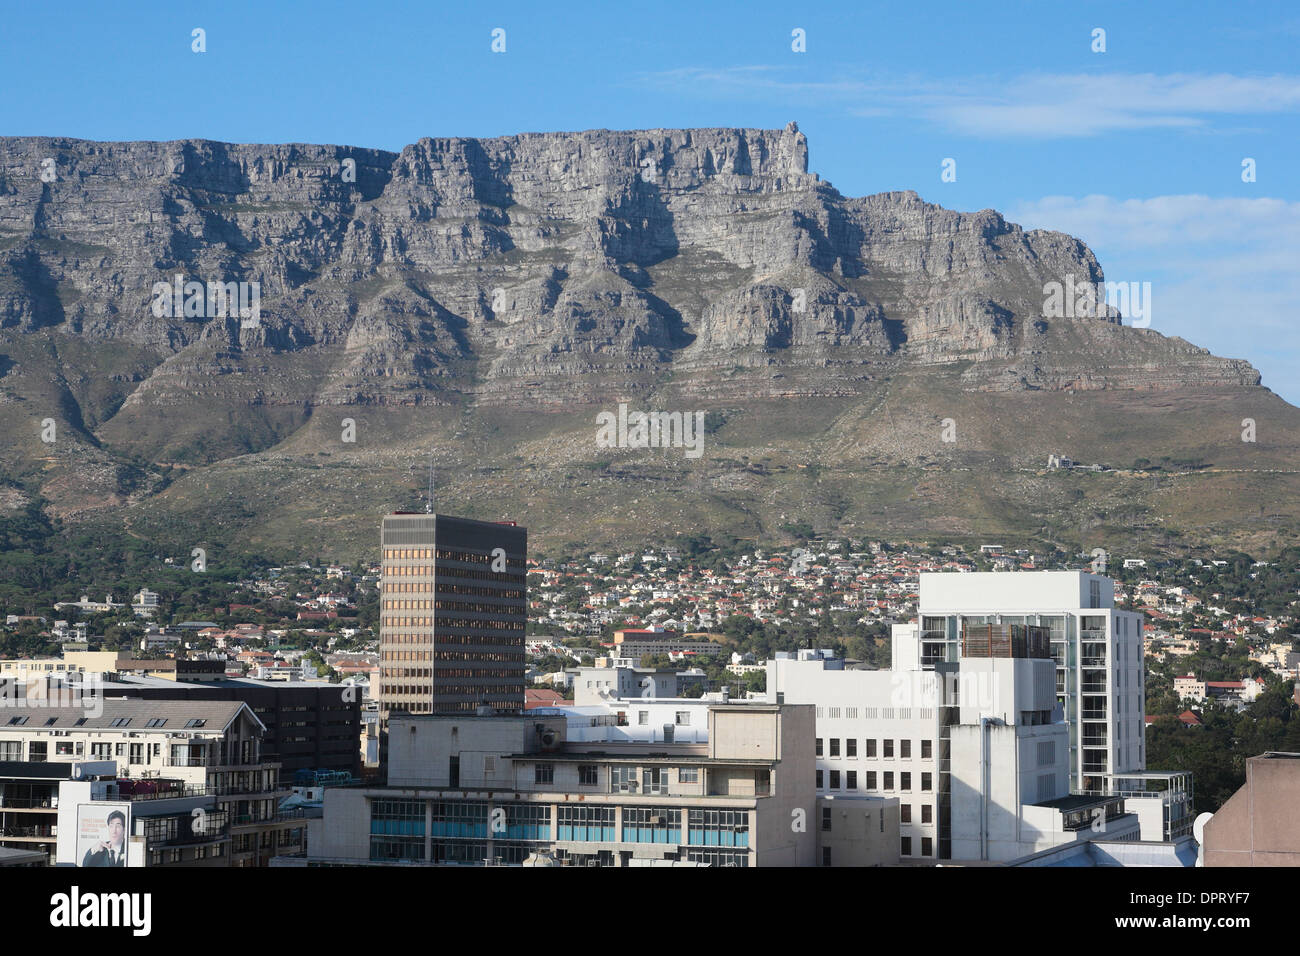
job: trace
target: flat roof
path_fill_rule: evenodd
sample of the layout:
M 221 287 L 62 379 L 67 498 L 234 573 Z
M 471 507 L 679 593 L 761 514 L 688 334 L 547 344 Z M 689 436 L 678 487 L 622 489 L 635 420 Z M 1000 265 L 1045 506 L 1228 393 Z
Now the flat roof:
M 598 763 L 679 764 L 684 762 L 703 765 L 747 767 L 758 765 L 773 765 L 778 762 L 775 758 L 712 758 L 705 753 L 686 751 L 667 753 L 660 751 L 648 754 L 633 752 L 611 753 L 606 751 L 590 752 L 541 752 L 512 754 L 509 759 L 521 761 L 532 761 Z
M 1087 808 L 1123 798 L 1119 795 L 1108 795 L 1096 796 L 1073 794 L 1067 796 L 1051 800 L 1037 802 L 1032 806 L 1046 807 L 1060 810 L 1064 812 Z

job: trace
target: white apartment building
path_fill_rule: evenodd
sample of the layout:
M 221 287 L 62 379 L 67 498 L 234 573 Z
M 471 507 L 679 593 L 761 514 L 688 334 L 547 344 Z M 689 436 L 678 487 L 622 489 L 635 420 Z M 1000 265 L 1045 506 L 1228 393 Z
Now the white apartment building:
M 772 703 L 815 704 L 815 780 L 818 797 L 865 795 L 896 797 L 899 803 L 900 856 L 905 860 L 912 857 L 935 859 L 948 855 L 940 840 L 941 801 L 939 772 L 948 756 L 940 749 L 942 697 L 939 674 L 914 670 L 831 670 L 821 656 L 801 655 L 802 659 L 780 658 L 767 663 L 767 697 Z
M 957 660 L 963 635 L 974 626 L 1034 625 L 1047 628 L 1056 665 L 1056 693 L 1069 727 L 1070 785 L 1075 790 L 1102 791 L 1116 775 L 1145 768 L 1144 674 L 1141 613 L 1115 609 L 1113 580 L 1083 571 L 1037 571 L 1009 573 L 920 573 L 918 638 L 923 668 Z
M 920 612 L 924 623 L 894 626 L 892 667 L 889 671 L 843 670 L 807 654 L 768 662 L 768 698 L 775 702 L 815 704 L 818 795 L 865 793 L 898 798 L 902 858 L 1008 861 L 1081 839 L 1138 840 L 1141 820 L 1114 787 L 1114 768 L 1142 758 L 1135 747 L 1100 748 L 1097 740 L 1141 739 L 1140 615 L 1114 611 L 1110 580 L 1076 572 L 925 574 L 921 575 Z M 1143 837 L 1160 840 L 1159 797 L 1143 803 L 1157 812 Z M 1083 770 L 1081 751 L 1087 752 L 1090 787 L 1074 788 L 1072 777 Z M 1073 695 L 1075 718 L 1067 721 L 1068 691 Z M 1134 714 L 1132 732 L 1124 715 Z

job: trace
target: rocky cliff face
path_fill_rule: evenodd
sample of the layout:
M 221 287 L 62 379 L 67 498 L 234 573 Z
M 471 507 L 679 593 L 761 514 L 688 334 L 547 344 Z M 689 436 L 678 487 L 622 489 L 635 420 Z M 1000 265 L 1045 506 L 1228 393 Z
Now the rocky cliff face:
M 1102 271 L 1086 246 L 1061 234 L 1022 230 L 991 211 L 963 215 L 924 202 L 909 191 L 848 200 L 807 171 L 807 141 L 792 123 L 784 130 L 695 130 L 524 135 L 494 140 L 424 139 L 399 153 L 310 145 L 250 146 L 199 141 L 116 144 L 32 138 L 0 140 L 0 327 L 26 332 L 50 327 L 91 340 L 123 340 L 156 353 L 160 364 L 139 387 L 140 400 L 166 401 L 168 391 L 202 389 L 201 375 L 213 360 L 245 364 L 262 349 L 321 351 L 330 367 L 297 391 L 294 401 L 412 401 L 411 390 L 451 388 L 499 401 L 526 400 L 531 380 L 551 378 L 579 397 L 628 386 L 636 376 L 677 365 L 701 375 L 763 352 L 766 364 L 1016 361 L 1043 350 L 1042 286 L 1065 275 L 1096 282 Z M 188 280 L 260 283 L 261 327 L 241 330 L 238 322 L 158 317 L 150 309 L 154 284 L 180 274 Z M 1254 382 L 1249 367 L 1174 347 L 1190 379 Z M 1142 379 L 1140 364 L 1131 374 L 1118 367 L 1103 377 L 1122 385 Z M 1120 332 L 1102 343 L 1118 357 L 1134 336 Z M 1037 365 L 1047 387 L 1069 384 L 1074 379 Z
M 428 407 L 567 409 L 647 394 L 669 382 L 680 399 L 698 402 L 864 395 L 899 370 L 947 369 L 971 392 L 1257 386 L 1254 369 L 1148 330 L 1124 327 L 1117 318 L 1043 318 L 1044 287 L 1049 282 L 1102 280 L 1101 267 L 1082 242 L 1059 233 L 1023 230 L 992 211 L 953 213 L 905 191 L 848 199 L 808 171 L 807 140 L 792 123 L 783 130 L 722 129 L 522 135 L 497 139 L 423 139 L 397 153 L 337 146 L 227 144 L 204 141 L 117 143 L 41 138 L 0 138 L 0 415 L 13 439 L 0 452 L 9 463 L 44 461 L 32 422 L 52 417 L 118 485 L 105 501 L 130 493 L 118 450 L 145 461 L 209 461 L 277 446 L 320 409 Z M 255 323 L 234 314 L 159 314 L 157 288 L 180 282 L 256 284 L 259 305 Z

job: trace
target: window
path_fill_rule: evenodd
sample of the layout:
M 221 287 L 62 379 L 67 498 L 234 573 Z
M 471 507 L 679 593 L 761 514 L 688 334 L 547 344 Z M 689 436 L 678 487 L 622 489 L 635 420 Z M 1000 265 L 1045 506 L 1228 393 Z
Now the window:
M 921 855 L 926 857 L 933 856 L 932 838 L 928 837 L 921 837 Z
M 830 789 L 835 790 L 840 789 L 840 771 L 836 770 L 832 770 L 829 772 L 830 784 Z
M 911 759 L 911 739 L 904 739 L 899 741 L 900 753 L 900 758 L 905 759 Z
M 840 757 L 840 738 L 831 738 L 829 742 L 830 746 L 830 750 L 829 755 L 832 757 Z
M 578 769 L 579 781 L 579 786 L 596 786 L 598 783 L 598 769 L 596 765 L 579 765 Z
M 832 828 L 832 811 L 830 807 L 823 807 L 821 817 L 821 829 L 824 831 L 830 831 Z
M 74 726 L 78 727 L 83 725 L 87 722 L 88 718 L 86 717 L 80 717 L 74 722 Z
M 642 774 L 642 789 L 645 794 L 668 794 L 668 768 L 646 768 Z
M 921 775 L 921 789 L 923 792 L 932 790 L 933 781 L 932 774 L 928 772 L 923 772 Z
M 901 855 L 906 856 L 912 856 L 911 841 L 911 837 L 902 837 L 901 842 Z
M 845 740 L 846 753 L 846 757 L 851 758 L 857 758 L 857 738 L 849 738 Z
M 894 741 L 891 739 L 885 739 L 883 742 L 883 756 L 887 759 L 892 759 L 894 756 Z
M 820 757 L 824 755 L 823 748 L 823 738 L 816 738 L 815 743 L 815 755 Z
M 112 744 L 104 742 L 92 742 L 90 748 L 92 758 L 97 759 L 104 759 L 112 757 Z
M 715 810 L 693 809 L 688 811 L 688 845 L 704 846 L 748 847 L 749 812 L 745 810 Z
M 21 726 L 27 723 L 29 717 L 24 715 L 25 716 L 15 716 L 10 718 L 7 724 L 9 726 Z
M 894 788 L 894 772 L 884 772 L 883 776 L 884 778 L 884 785 L 883 789 L 887 791 L 892 791 Z
M 49 717 L 45 722 L 46 727 L 52 726 L 56 724 L 58 719 L 57 717 Z
M 649 723 L 649 711 L 638 711 L 638 726 L 647 726 Z
M 206 720 L 201 718 L 192 718 L 187 721 L 184 726 L 187 728 L 200 728 L 205 726 Z
M 822 847 L 822 866 L 827 867 L 832 867 L 832 847 Z
M 924 824 L 933 822 L 932 816 L 933 812 L 932 806 L 928 804 L 924 804 L 922 807 L 922 813 L 921 822 Z
M 932 759 L 932 740 L 921 740 L 921 757 L 924 759 Z
M 675 714 L 675 724 L 678 726 L 690 726 L 690 711 L 677 711 Z
M 877 789 L 877 771 L 866 771 L 866 789 L 869 791 L 873 791 Z
M 164 727 L 167 722 L 167 718 L 152 718 L 147 721 L 145 726 L 148 728 Z
M 816 789 L 821 790 L 823 787 L 823 771 L 819 768 L 816 772 Z
M 846 771 L 846 789 L 852 791 L 857 790 L 857 771 Z
M 132 718 L 128 717 L 119 717 L 111 720 L 109 725 L 112 727 L 125 727 L 129 725 Z
M 868 758 L 873 758 L 877 757 L 877 741 L 874 739 L 867 739 L 865 742 L 865 756 Z
M 622 842 L 645 843 L 680 844 L 682 840 L 681 825 L 681 811 L 665 809 L 660 807 L 624 807 L 622 817 Z
M 638 784 L 637 775 L 637 767 L 621 765 L 612 767 L 610 773 L 610 786 L 611 792 L 636 792 Z
M 689 783 L 694 784 L 699 782 L 699 767 L 693 767 L 687 768 L 683 767 L 678 769 L 678 777 L 679 783 Z
M 904 803 L 900 805 L 900 823 L 911 823 L 912 821 L 911 804 Z
M 47 743 L 44 741 L 31 741 L 28 746 L 28 760 L 32 762 L 42 762 L 46 760 L 47 756 Z
M 22 761 L 22 741 L 0 741 L 0 760 L 9 761 Z
M 552 784 L 554 780 L 554 765 L 547 763 L 538 763 L 534 765 L 534 780 L 535 784 Z
M 902 772 L 900 775 L 900 789 L 904 791 L 911 791 L 911 772 Z
M 577 804 L 579 805 L 560 805 L 557 809 L 557 838 L 562 841 L 581 841 L 612 842 L 616 839 L 614 826 L 615 808 Z

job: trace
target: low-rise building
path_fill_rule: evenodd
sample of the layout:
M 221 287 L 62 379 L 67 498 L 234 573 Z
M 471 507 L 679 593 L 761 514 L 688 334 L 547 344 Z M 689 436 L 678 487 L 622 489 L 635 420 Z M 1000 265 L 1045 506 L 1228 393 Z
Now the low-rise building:
M 811 706 L 715 705 L 708 708 L 708 743 L 646 745 L 567 741 L 564 715 L 395 716 L 391 717 L 388 787 L 335 788 L 325 791 L 323 820 L 310 823 L 309 857 L 288 863 L 323 865 L 523 863 L 533 858 L 576 865 L 612 866 L 690 864 L 725 866 L 814 866 L 818 843 L 812 755 L 813 714 Z

